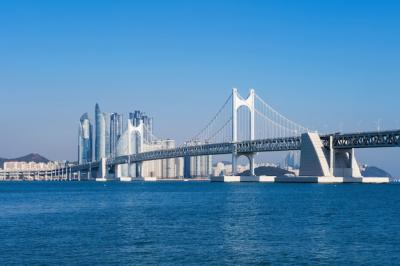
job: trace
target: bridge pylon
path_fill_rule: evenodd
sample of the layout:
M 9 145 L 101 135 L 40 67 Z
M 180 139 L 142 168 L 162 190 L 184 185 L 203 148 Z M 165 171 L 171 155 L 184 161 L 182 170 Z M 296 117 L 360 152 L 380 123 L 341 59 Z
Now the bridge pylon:
M 250 133 L 250 140 L 255 140 L 255 90 L 251 88 L 247 98 L 245 99 L 240 96 L 236 88 L 232 88 L 232 142 L 235 146 L 232 156 L 232 174 L 233 176 L 237 175 L 237 160 L 240 156 L 244 155 L 249 159 L 250 169 L 250 175 L 255 175 L 254 170 L 254 159 L 255 153 L 238 153 L 236 148 L 236 144 L 238 141 L 238 112 L 239 108 L 244 107 L 248 109 L 250 113 L 250 121 L 249 125 Z
M 120 138 L 117 144 L 117 155 L 120 156 L 125 155 L 129 155 L 143 152 L 144 138 L 144 125 L 142 121 L 136 126 L 133 126 L 132 122 L 128 119 L 128 126 L 127 128 Z M 128 161 L 125 167 L 127 168 L 125 172 L 126 177 L 141 177 L 141 163 L 135 163 L 135 169 L 130 168 L 132 168 L 130 160 L 130 155 Z M 122 169 L 123 165 L 116 165 L 115 173 L 116 177 L 120 177 L 124 175 Z M 135 137 L 136 148 L 132 146 L 132 138 Z M 135 173 L 133 173 L 133 169 Z

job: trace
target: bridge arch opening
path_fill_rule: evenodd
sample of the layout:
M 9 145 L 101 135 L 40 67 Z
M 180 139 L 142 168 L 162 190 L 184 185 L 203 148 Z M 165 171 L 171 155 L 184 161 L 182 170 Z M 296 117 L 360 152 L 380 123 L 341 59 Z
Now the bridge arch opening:
M 234 174 L 237 173 L 238 175 L 242 175 L 242 174 L 246 175 L 251 176 L 255 175 L 254 170 L 254 154 L 237 154 L 236 156 L 236 160 L 237 164 L 236 165 L 236 169 L 232 169 L 232 173 Z
M 237 110 L 237 141 L 242 141 L 251 139 L 251 112 L 247 106 L 240 106 Z

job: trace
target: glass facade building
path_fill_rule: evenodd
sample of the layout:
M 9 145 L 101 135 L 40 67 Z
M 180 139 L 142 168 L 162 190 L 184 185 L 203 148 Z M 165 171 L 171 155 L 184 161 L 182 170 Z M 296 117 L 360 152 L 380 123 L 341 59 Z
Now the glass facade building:
M 133 126 L 138 126 L 142 120 L 143 123 L 145 128 L 144 134 L 143 138 L 144 137 L 145 142 L 149 143 L 153 141 L 152 137 L 153 135 L 153 118 L 152 118 L 148 116 L 143 112 L 139 110 L 135 110 L 133 113 L 129 113 L 129 119 L 132 123 Z
M 81 164 L 85 163 L 93 161 L 92 160 L 92 125 L 90 121 L 87 112 L 80 117 L 78 148 L 78 163 Z
M 104 120 L 105 124 L 105 157 L 108 158 L 110 157 L 111 153 L 111 145 L 110 132 L 110 113 L 103 113 Z
M 89 158 L 94 161 L 99 161 L 103 158 L 111 158 L 118 155 L 118 144 L 124 132 L 126 131 L 127 127 L 124 123 L 122 114 L 116 113 L 106 113 L 102 112 L 98 103 L 96 103 L 95 108 L 94 125 L 95 123 L 94 133 L 90 140 L 92 142 L 91 149 L 95 150 Z M 129 114 L 128 124 L 132 127 L 138 127 L 142 122 L 144 126 L 143 139 L 147 144 L 152 142 L 153 119 L 144 114 L 143 112 L 137 110 L 134 112 Z M 139 143 L 138 134 L 134 134 L 132 137 L 135 143 Z M 89 120 L 87 114 L 85 114 L 82 120 Z M 79 159 L 82 159 L 81 153 L 79 153 Z M 78 147 L 83 147 L 80 143 Z M 80 135 L 81 137 L 81 128 L 80 130 Z M 131 141 L 127 142 L 131 144 Z
M 106 158 L 106 121 L 104 113 L 102 113 L 98 104 L 96 104 L 95 109 L 95 122 L 96 126 L 95 133 L 96 131 L 95 148 L 95 160 L 98 161 L 102 158 Z
M 121 136 L 123 132 L 123 115 L 116 113 L 111 113 L 110 118 L 110 153 L 112 157 L 115 157 L 117 152 L 116 150 L 117 148 L 117 142 Z

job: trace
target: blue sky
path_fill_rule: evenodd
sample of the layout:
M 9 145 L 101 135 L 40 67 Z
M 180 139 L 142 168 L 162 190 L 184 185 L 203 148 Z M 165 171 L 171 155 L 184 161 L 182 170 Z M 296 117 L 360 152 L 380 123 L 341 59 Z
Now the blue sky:
M 255 88 L 260 96 L 288 117 L 308 127 L 324 131 L 376 130 L 378 122 L 386 129 L 400 128 L 398 104 L 400 93 L 400 4 L 396 1 L 17 1 L 0 1 L 0 157 L 11 157 L 33 152 L 38 152 L 52 159 L 76 159 L 77 128 L 80 115 L 85 111 L 93 115 L 95 102 L 99 102 L 104 111 L 126 112 L 136 109 L 142 109 L 154 116 L 156 135 L 182 140 L 196 132 L 215 112 L 235 86 L 245 95 L 248 88 Z M 383 167 L 400 176 L 398 165 L 399 149 L 359 151 L 359 161 Z

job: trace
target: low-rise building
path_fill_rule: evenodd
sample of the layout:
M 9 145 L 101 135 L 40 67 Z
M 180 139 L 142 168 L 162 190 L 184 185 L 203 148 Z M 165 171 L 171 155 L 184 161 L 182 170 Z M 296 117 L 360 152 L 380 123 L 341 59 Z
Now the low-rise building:
M 52 170 L 61 167 L 65 166 L 65 162 L 61 162 L 53 161 L 46 163 L 38 162 L 40 163 L 32 162 L 31 162 L 9 161 L 11 162 L 5 162 L 4 165 L 4 171 L 41 171 Z

